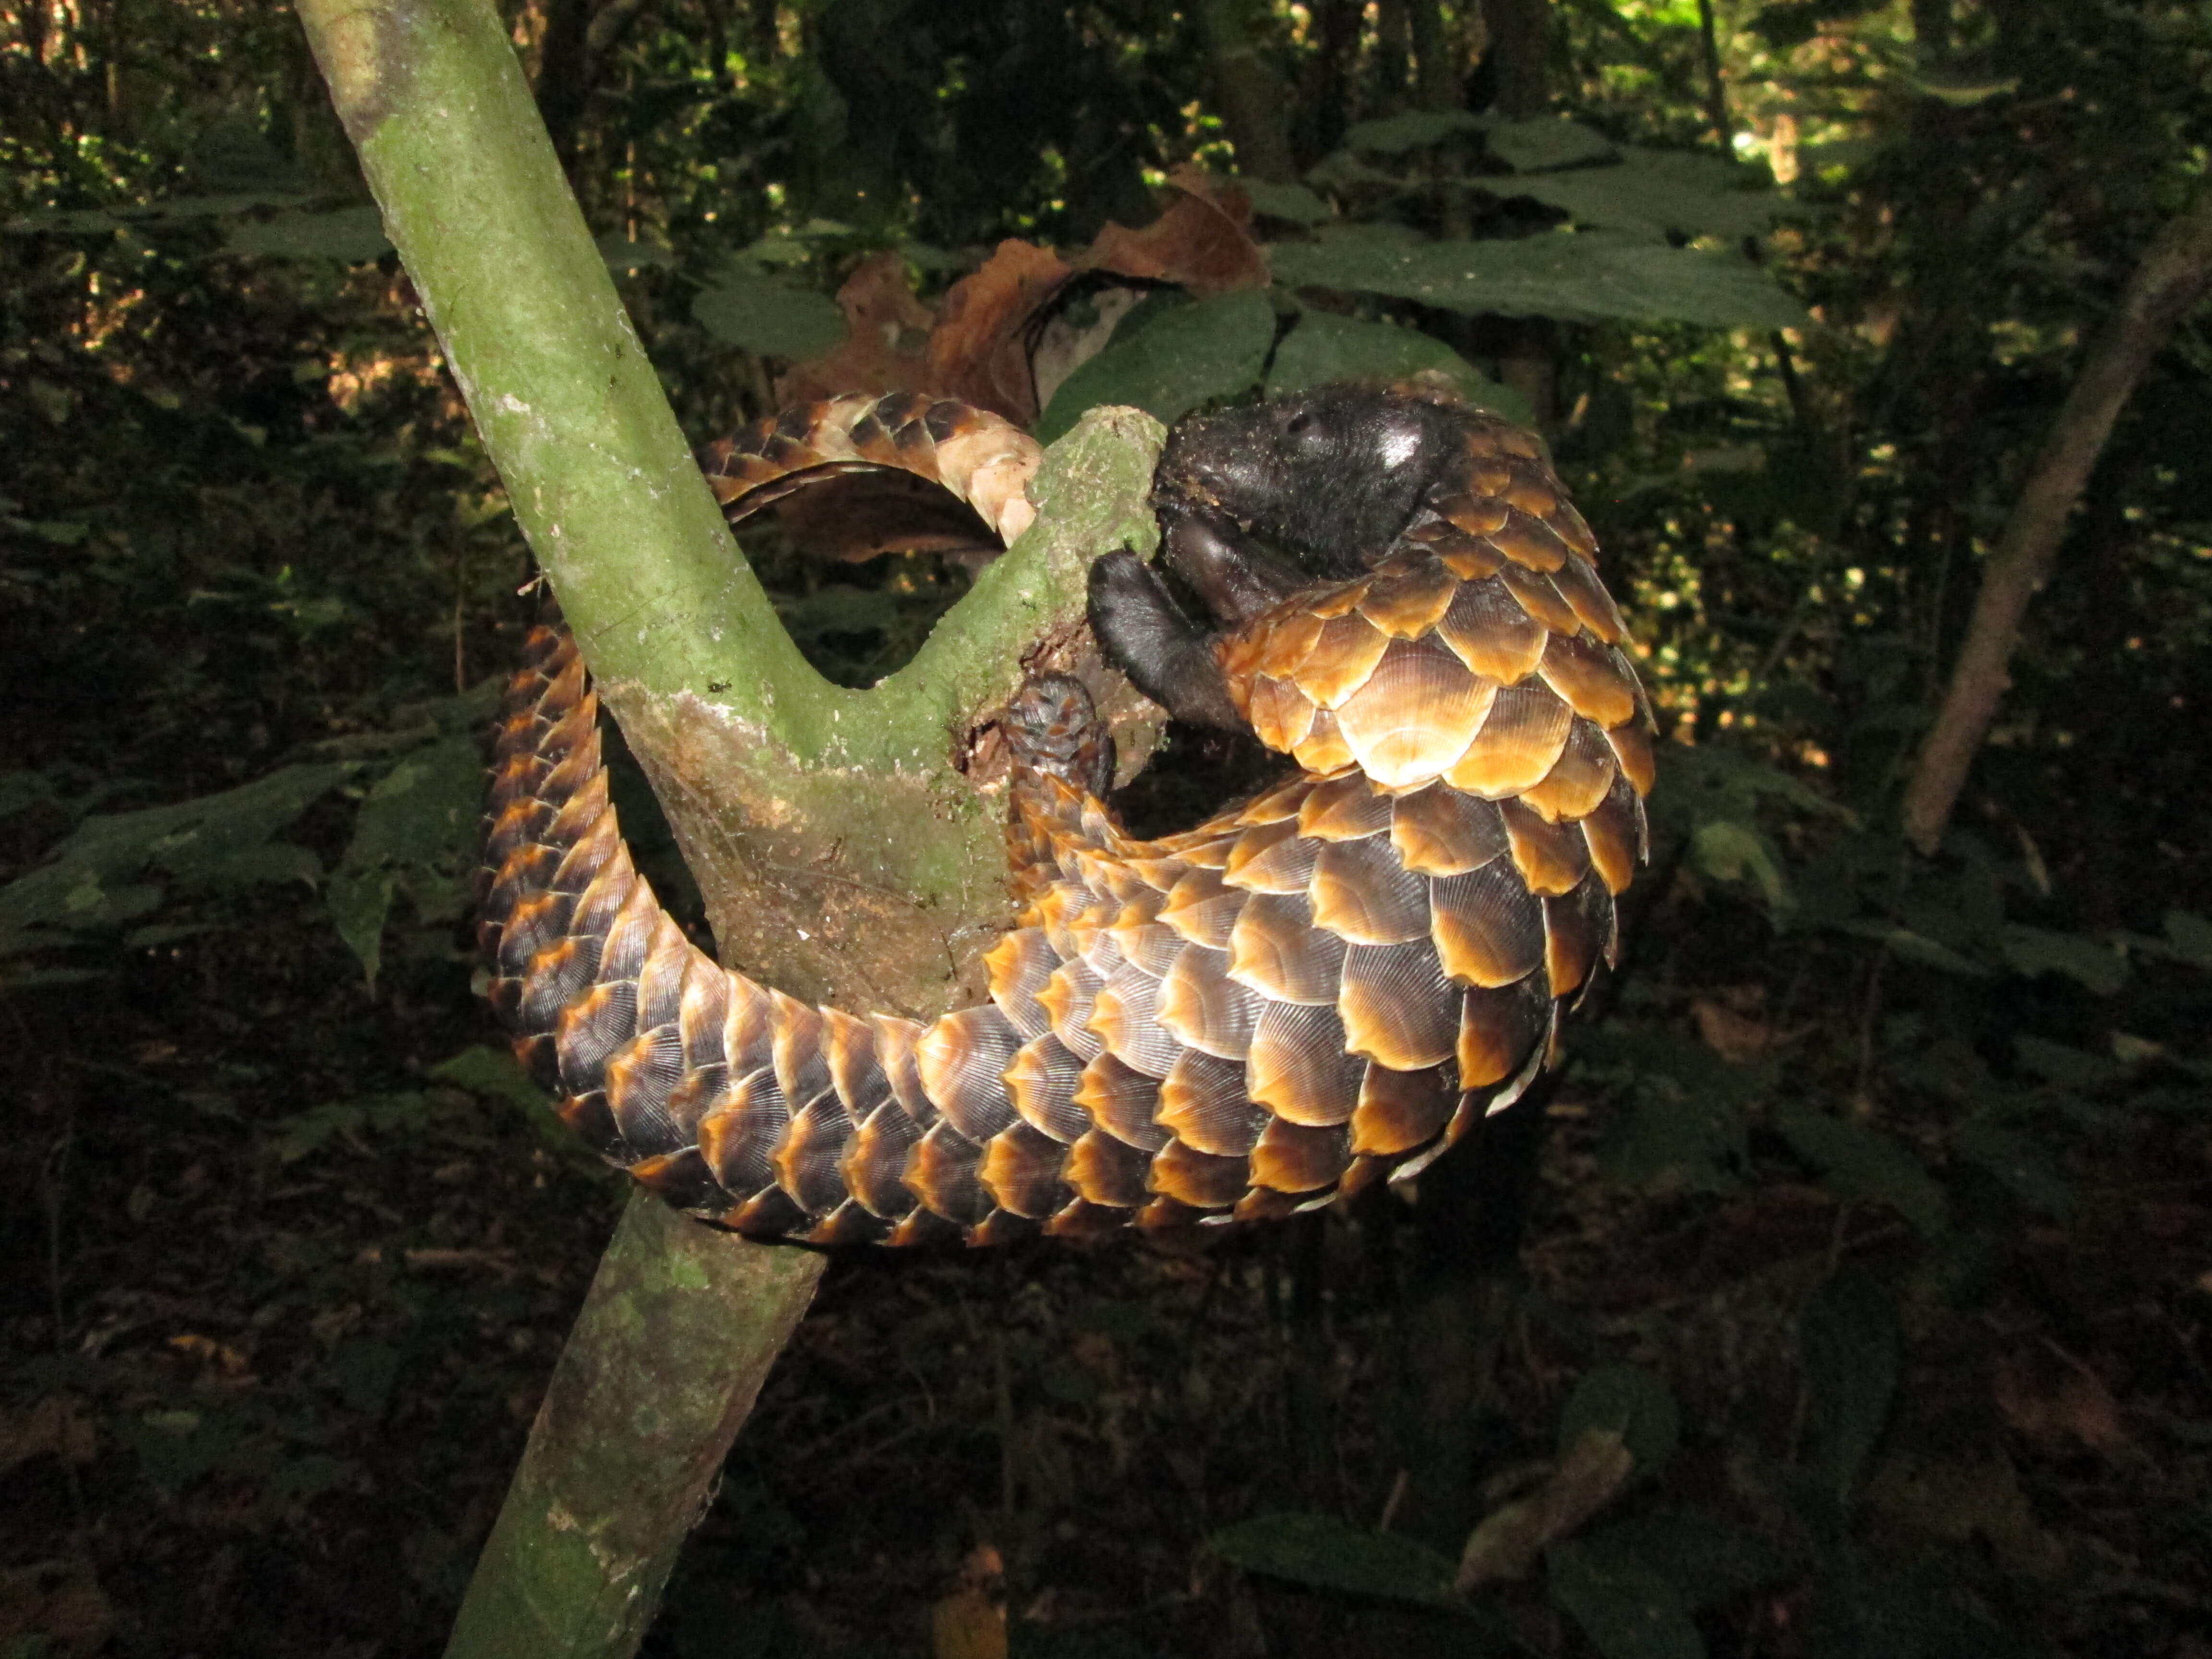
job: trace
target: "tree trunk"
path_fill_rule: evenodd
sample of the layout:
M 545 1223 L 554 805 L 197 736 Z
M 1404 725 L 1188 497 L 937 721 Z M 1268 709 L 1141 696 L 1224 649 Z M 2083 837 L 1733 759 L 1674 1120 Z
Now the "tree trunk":
M 868 693 L 830 685 L 799 654 L 729 535 L 588 234 L 490 0 L 301 0 L 298 9 L 342 121 L 514 510 L 632 750 L 646 767 L 698 879 L 725 960 L 804 998 L 925 1018 L 971 997 L 981 951 L 1006 907 L 1000 805 L 958 769 L 971 733 L 1020 684 L 1023 654 L 1043 640 L 1066 652 L 1083 638 L 1084 576 L 1097 549 L 1154 541 L 1146 497 L 1160 428 L 1135 410 L 1097 411 L 1055 447 L 1031 489 L 1041 519 L 1015 551 L 991 565 L 909 665 Z M 765 1372 L 811 1294 L 817 1259 L 696 1228 L 641 1199 L 625 1218 L 564 1355 L 453 1638 L 456 1654 L 622 1655 L 641 1636 L 675 1553 Z
M 1294 182 L 1297 175 L 1291 152 L 1284 116 L 1287 99 L 1280 82 L 1252 42 L 1249 19 L 1238 0 L 1200 0 L 1195 15 L 1212 66 L 1224 121 L 1236 149 L 1239 171 L 1247 176 L 1274 182 Z
M 1548 0 L 1483 0 L 1482 9 L 1490 42 L 1488 57 L 1495 92 L 1492 107 L 1498 114 L 1509 120 L 1533 119 L 1548 110 L 1548 64 L 1550 36 Z
M 1985 570 L 1972 617 L 1941 708 L 1906 787 L 1902 810 L 1905 834 L 1924 854 L 1932 854 L 1940 843 L 1971 766 L 2009 683 L 2007 670 L 2029 600 L 2050 575 L 2070 517 L 2121 410 L 2143 371 L 2183 317 L 2212 289 L 2212 191 L 2206 191 L 2158 234 L 2128 283 L 2115 314 L 2093 347 L 2057 417 Z

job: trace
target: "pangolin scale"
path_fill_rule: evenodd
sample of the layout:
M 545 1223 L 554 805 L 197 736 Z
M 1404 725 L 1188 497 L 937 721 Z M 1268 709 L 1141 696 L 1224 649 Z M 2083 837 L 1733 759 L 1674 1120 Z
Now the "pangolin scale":
M 479 939 L 519 1054 L 598 1152 L 691 1214 L 744 1233 L 824 1243 L 1006 1238 L 1279 1217 L 1424 1165 L 1486 1113 L 1510 1105 L 1553 1054 L 1559 1016 L 1619 951 L 1615 902 L 1647 854 L 1643 799 L 1653 780 L 1650 712 L 1626 653 L 1623 622 L 1594 569 L 1595 543 L 1531 436 L 1484 414 L 1453 415 L 1455 454 L 1402 526 L 1356 576 L 1304 586 L 1217 638 L 1212 649 L 1237 710 L 1297 772 L 1188 832 L 1147 842 L 1124 836 L 1105 804 L 1088 702 L 1073 682 L 1031 683 L 1006 719 L 1015 755 L 1007 846 L 1019 915 L 987 957 L 991 1000 L 928 1023 L 810 1006 L 721 967 L 689 942 L 633 867 L 608 799 L 592 690 L 568 635 L 540 628 L 507 693 L 495 743 L 479 891 Z M 941 483 L 1009 534 L 1027 522 L 1025 438 L 978 410 L 903 396 L 806 405 L 716 447 L 708 470 L 734 517 L 823 471 L 894 465 Z

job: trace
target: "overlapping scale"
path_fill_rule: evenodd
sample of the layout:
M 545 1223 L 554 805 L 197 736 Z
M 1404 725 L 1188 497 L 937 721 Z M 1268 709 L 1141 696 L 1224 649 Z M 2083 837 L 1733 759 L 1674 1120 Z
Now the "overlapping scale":
M 684 940 L 631 865 L 608 805 L 593 697 L 572 642 L 550 631 L 532 637 L 495 738 L 478 933 L 520 1058 L 563 1091 L 560 1113 L 659 1194 L 727 1225 L 823 1243 L 973 1241 L 1282 1216 L 1428 1159 L 1476 1118 L 1512 1099 L 1548 1056 L 1559 1013 L 1619 951 L 1615 902 L 1647 854 L 1642 798 L 1654 775 L 1649 712 L 1626 653 L 1620 616 L 1589 564 L 1595 543 L 1526 435 L 1470 416 L 1466 467 L 1364 576 L 1287 599 L 1221 647 L 1233 696 L 1264 741 L 1297 760 L 1300 774 L 1199 829 L 1146 844 L 1127 840 L 1100 804 L 1058 778 L 1017 774 L 1007 851 L 1024 915 L 985 958 L 991 1001 L 927 1024 L 813 1008 L 720 969 Z M 908 396 L 814 404 L 725 458 L 721 493 L 744 510 L 818 471 L 872 465 L 962 471 L 958 489 L 1008 526 L 1026 516 L 983 477 L 1006 459 L 1000 439 L 950 405 Z
M 1495 681 L 1472 672 L 1451 650 L 1432 639 L 1394 641 L 1366 679 L 1335 711 L 1337 722 L 1356 763 L 1375 782 L 1387 788 L 1419 785 L 1439 776 L 1465 752 L 1482 726 L 1498 690 Z

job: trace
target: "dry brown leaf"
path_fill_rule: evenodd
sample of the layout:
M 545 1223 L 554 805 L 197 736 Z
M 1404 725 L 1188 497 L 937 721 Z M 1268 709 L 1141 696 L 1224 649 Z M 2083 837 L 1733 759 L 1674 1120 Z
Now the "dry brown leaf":
M 1268 285 L 1273 279 L 1264 255 L 1249 234 L 1250 205 L 1240 190 L 1217 183 L 1188 165 L 1171 173 L 1169 181 L 1181 194 L 1152 223 L 1137 231 L 1109 222 L 1079 262 L 1083 268 L 1109 270 L 1127 276 L 1176 283 L 1201 296 Z
M 1765 1054 L 1773 1041 L 1771 1028 L 1765 1021 L 1739 1013 L 1711 999 L 1700 997 L 1692 1000 L 1692 1012 L 1702 1041 L 1723 1060 L 1735 1064 L 1748 1064 Z
M 1038 406 L 1027 356 L 1025 337 L 1028 322 L 1073 274 L 1071 268 L 1051 251 L 1018 239 L 1003 240 L 983 266 L 953 286 L 944 296 L 926 351 L 930 387 L 943 395 L 993 410 L 1024 427 L 1035 422 Z
M 1462 1594 L 1486 1583 L 1524 1577 L 1547 1547 L 1575 1532 L 1621 1490 L 1633 1470 L 1634 1460 L 1618 1429 L 1585 1429 L 1537 1491 L 1486 1516 L 1468 1539 L 1455 1581 L 1455 1588 Z
M 90 1463 L 96 1452 L 96 1434 L 93 1422 L 73 1397 L 55 1394 L 40 1400 L 21 1414 L 0 1417 L 0 1474 L 34 1457 L 54 1454 L 72 1465 Z
M 934 1603 L 932 1611 L 932 1659 L 1006 1659 L 1008 1646 L 1006 1609 L 1003 1598 L 1003 1562 L 995 1548 L 985 1543 L 970 1553 L 961 1574 L 963 1588 Z
M 904 260 L 897 252 L 887 251 L 870 257 L 855 268 L 836 295 L 848 321 L 848 338 L 819 359 L 796 365 L 777 380 L 775 391 L 782 405 L 854 392 L 886 393 L 904 391 L 939 391 L 931 384 L 923 350 L 936 317 L 913 293 Z
M 2119 1421 L 2117 1405 L 2109 1389 L 2095 1373 L 2068 1355 L 2021 1352 L 2005 1356 L 1997 1362 L 1991 1389 L 1996 1405 L 2010 1427 L 2049 1451 L 2063 1455 L 2078 1445 L 2109 1456 L 2124 1449 L 2131 1443 Z
M 0 1650 L 69 1654 L 74 1659 L 86 1659 L 106 1645 L 113 1630 L 114 1611 L 88 1566 L 49 1562 L 0 1574 Z

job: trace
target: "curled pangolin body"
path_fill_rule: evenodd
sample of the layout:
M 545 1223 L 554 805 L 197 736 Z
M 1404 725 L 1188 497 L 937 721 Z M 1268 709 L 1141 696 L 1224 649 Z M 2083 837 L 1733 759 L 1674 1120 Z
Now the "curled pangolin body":
M 1644 857 L 1650 724 L 1616 611 L 1589 562 L 1595 545 L 1527 434 L 1472 414 L 1463 418 L 1465 454 L 1370 570 L 1294 594 L 1224 636 L 1215 649 L 1234 702 L 1263 741 L 1297 760 L 1297 775 L 1189 832 L 1146 842 L 1124 836 L 1099 799 L 1079 687 L 1033 684 L 1007 717 L 1016 758 L 1007 845 L 1020 915 L 987 957 L 991 1000 L 927 1023 L 811 1007 L 720 967 L 689 943 L 633 868 L 608 804 L 592 690 L 567 635 L 540 629 L 509 691 L 494 757 L 479 927 L 497 1005 L 521 1054 L 599 1151 L 684 1209 L 736 1231 L 822 1243 L 1006 1237 L 1283 1216 L 1425 1163 L 1483 1115 L 1510 1103 L 1547 1060 L 1560 1012 L 1617 952 L 1615 901 Z M 1006 524 L 1010 454 L 1002 422 L 912 399 L 817 404 L 724 446 L 711 471 L 759 486 L 849 457 L 926 471 Z M 881 436 L 920 424 L 942 451 L 994 456 L 991 479 Z M 744 483 L 717 488 L 744 510 Z

